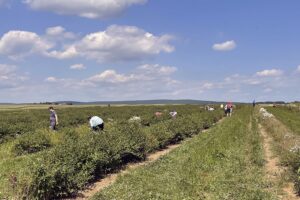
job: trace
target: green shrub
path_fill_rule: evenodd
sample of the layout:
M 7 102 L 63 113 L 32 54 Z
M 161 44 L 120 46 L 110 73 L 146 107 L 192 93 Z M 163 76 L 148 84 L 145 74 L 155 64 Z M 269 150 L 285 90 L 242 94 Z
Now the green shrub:
M 166 123 L 161 123 L 150 126 L 144 129 L 144 133 L 146 137 L 147 143 L 147 150 L 145 151 L 149 152 L 160 148 L 163 148 L 170 143 L 170 142 L 174 136 L 174 135 L 169 129 Z
M 12 149 L 12 152 L 16 155 L 18 156 L 26 154 L 35 153 L 43 150 L 51 146 L 51 144 L 49 136 L 39 132 L 38 132 L 30 134 L 31 133 L 29 133 L 18 138 L 15 143 Z

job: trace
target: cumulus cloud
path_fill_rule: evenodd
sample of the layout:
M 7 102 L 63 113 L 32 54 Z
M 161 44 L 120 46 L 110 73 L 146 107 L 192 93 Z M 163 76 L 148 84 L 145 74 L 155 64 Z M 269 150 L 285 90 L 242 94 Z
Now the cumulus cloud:
M 50 11 L 58 14 L 65 15 L 76 15 L 82 17 L 94 19 L 94 18 L 98 18 L 103 19 L 113 17 L 120 14 L 127 8 L 133 5 L 138 4 L 143 4 L 147 2 L 147 0 L 92 0 L 94 1 L 88 0 L 74 0 L 71 2 L 68 0 L 25 0 L 24 2 L 29 5 L 32 9 L 37 10 L 41 10 Z
M 257 72 L 256 75 L 260 77 L 270 77 L 279 76 L 283 74 L 283 71 L 278 69 L 271 69 L 269 70 L 265 70 Z
M 74 46 L 70 46 L 72 47 L 67 47 L 67 49 L 66 50 L 61 52 L 56 50 L 51 50 L 53 51 L 47 52 L 46 56 L 51 57 L 57 59 L 68 59 L 73 58 L 78 56 L 79 54 Z
M 139 66 L 138 69 L 144 71 L 141 73 L 145 74 L 149 74 L 164 75 L 169 75 L 177 71 L 177 68 L 172 66 L 163 66 L 156 64 L 153 65 L 149 64 L 144 64 L 146 65 Z
M 164 52 L 169 53 L 173 52 L 175 48 L 169 43 L 173 40 L 173 36 L 165 34 L 166 35 L 156 36 L 137 27 L 133 26 L 123 26 L 113 25 L 102 31 L 89 34 L 78 40 L 76 34 L 66 31 L 64 27 L 59 26 L 47 28 L 45 35 L 41 36 L 33 32 L 21 31 L 10 31 L 4 34 L 0 39 L 0 54 L 5 55 L 12 59 L 22 58 L 29 55 L 36 54 L 58 59 L 69 59 L 77 57 L 81 57 L 95 60 L 99 62 L 116 62 L 147 59 L 148 58 Z
M 5 76 L 12 73 L 16 70 L 16 66 L 12 65 L 2 64 L 0 64 L 0 76 Z
M 87 68 L 82 64 L 73 64 L 75 65 L 71 65 L 70 68 L 70 69 L 75 70 L 83 70 Z
M 118 73 L 114 70 L 110 69 L 89 78 L 85 81 L 97 82 L 116 83 L 126 83 L 135 82 L 135 83 L 139 82 L 143 84 L 142 82 L 148 81 L 149 82 L 157 82 L 164 81 L 164 82 L 169 84 L 178 82 L 170 78 L 170 75 L 174 73 L 177 69 L 176 67 L 166 66 L 162 66 L 157 64 L 151 65 L 152 64 L 147 64 L 137 67 L 135 71 L 126 75 L 127 74 L 120 74 Z
M 263 92 L 268 93 L 273 91 L 273 89 L 269 88 L 265 88 Z
M 136 60 L 146 58 L 150 56 L 156 55 L 162 52 L 170 53 L 174 51 L 174 47 L 168 43 L 174 38 L 169 35 L 156 36 L 137 27 L 133 26 L 123 26 L 113 25 L 109 27 L 104 31 L 93 33 L 87 35 L 79 41 L 62 51 L 56 51 L 50 52 L 51 56 L 61 59 L 73 57 L 77 56 L 81 56 L 86 57 L 90 59 L 94 59 L 100 62 L 111 61 L 116 61 Z
M 222 43 L 218 43 L 213 45 L 212 48 L 217 51 L 230 51 L 235 49 L 237 45 L 236 44 L 234 40 L 230 40 L 232 41 L 227 41 Z
M 19 59 L 34 53 L 39 54 L 43 54 L 45 55 L 47 51 L 48 50 L 54 46 L 50 43 L 45 40 L 35 33 L 31 32 L 23 31 L 10 31 L 6 33 L 0 39 L 0 54 L 5 55 L 12 59 Z
M 15 65 L 1 64 L 0 65 L 0 87 L 1 89 L 5 88 L 9 88 L 14 87 L 18 85 L 22 82 L 28 80 L 29 78 L 28 76 L 22 75 L 17 74 L 17 68 Z
M 207 83 L 203 83 L 201 86 L 201 89 L 207 90 L 212 89 L 216 86 L 215 85 L 214 83 L 206 82 Z
M 50 27 L 46 29 L 46 34 L 48 35 L 52 35 L 50 36 L 55 35 L 53 36 L 62 35 L 60 34 L 64 33 L 65 30 L 66 29 L 60 26 L 55 26 L 57 27 Z
M 115 70 L 107 70 L 97 75 L 91 77 L 87 80 L 94 82 L 100 82 L 117 83 L 121 83 L 128 82 L 135 79 L 134 75 L 127 75 L 127 76 L 122 74 L 118 74 Z
M 75 34 L 71 32 L 67 32 L 65 28 L 61 26 L 56 26 L 54 27 L 50 27 L 46 29 L 46 35 L 49 37 L 53 37 L 57 39 L 57 38 L 68 39 L 75 39 L 76 37 L 76 35 Z
M 139 66 L 128 72 L 123 71 L 119 71 L 113 68 L 101 71 L 97 74 L 80 79 L 51 77 L 46 78 L 43 83 L 32 82 L 31 85 L 22 84 L 22 89 L 18 90 L 19 91 L 7 89 L 6 96 L 2 95 L 2 100 L 7 101 L 8 96 L 16 95 L 11 99 L 25 99 L 21 96 L 30 96 L 27 101 L 31 99 L 44 99 L 45 95 L 54 101 L 61 99 L 71 99 L 83 101 L 106 100 L 150 99 L 175 98 L 184 98 L 214 100 L 223 101 L 230 99 L 234 101 L 252 101 L 254 98 L 259 101 L 264 100 L 282 99 L 285 95 L 288 99 L 295 100 L 299 99 L 299 89 L 300 79 L 296 76 L 294 72 L 285 72 L 281 77 L 273 76 L 265 78 L 256 75 L 256 73 L 250 74 L 234 74 L 228 77 L 221 77 L 211 80 L 196 81 L 198 80 L 187 80 L 181 82 L 172 77 L 177 71 L 177 67 L 152 64 Z M 0 74 L 9 74 L 16 73 L 6 66 L 0 70 Z M 0 87 L 9 87 L 9 85 L 3 85 L 4 81 L 0 80 Z M 42 93 L 35 93 L 40 90 Z M 23 91 L 28 95 L 24 95 Z
M 47 82 L 54 83 L 52 82 L 56 82 L 59 80 L 55 77 L 48 77 L 44 80 Z

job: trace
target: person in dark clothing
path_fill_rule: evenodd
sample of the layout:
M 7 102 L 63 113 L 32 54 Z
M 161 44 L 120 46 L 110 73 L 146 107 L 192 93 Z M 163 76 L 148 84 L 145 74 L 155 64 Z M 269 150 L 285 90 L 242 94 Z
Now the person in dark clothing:
M 52 130 L 56 130 L 56 126 L 58 125 L 58 117 L 53 107 L 51 107 L 53 106 L 49 107 L 50 115 L 50 129 Z

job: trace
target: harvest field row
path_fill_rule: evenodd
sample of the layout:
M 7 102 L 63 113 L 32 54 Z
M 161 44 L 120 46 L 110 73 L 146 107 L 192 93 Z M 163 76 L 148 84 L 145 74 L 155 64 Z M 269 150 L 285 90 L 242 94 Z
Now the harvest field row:
M 198 135 L 191 140 L 184 143 L 183 145 L 160 160 L 143 168 L 136 169 L 118 178 L 116 183 L 101 192 L 93 198 L 93 200 L 126 199 L 136 200 L 143 199 L 162 199 L 166 200 L 183 199 L 189 200 L 196 199 L 202 199 L 221 200 L 228 199 L 232 200 L 251 199 L 268 199 L 273 200 L 277 199 L 276 194 L 268 190 L 270 183 L 264 178 L 264 159 L 261 139 L 254 113 L 254 110 L 250 107 L 245 107 L 235 113 L 232 118 L 227 118 L 222 122 L 205 133 Z
M 135 160 L 143 160 L 146 154 L 166 146 L 171 143 L 175 143 L 212 126 L 216 122 L 223 116 L 223 110 L 208 112 L 198 106 L 136 106 L 132 107 L 110 107 L 66 108 L 57 110 L 60 123 L 58 132 L 49 132 L 48 127 L 49 112 L 44 109 L 1 111 L 1 117 L 2 143 L 0 147 L 0 198 L 53 199 L 71 195 L 82 189 L 90 182 L 118 168 L 128 162 Z M 105 124 L 105 130 L 97 134 L 89 130 L 86 118 L 90 115 L 98 115 L 104 118 Z M 140 116 L 143 120 L 139 123 L 131 123 L 127 120 L 133 116 Z M 173 120 L 167 113 L 174 109 L 180 114 Z M 154 117 L 155 111 L 161 111 L 165 113 L 161 118 Z
M 141 116 L 143 125 L 152 124 L 169 118 L 167 111 L 175 109 L 179 114 L 183 116 L 189 113 L 195 112 L 195 110 L 201 112 L 199 106 L 178 106 L 133 106 L 111 107 L 96 106 L 88 107 L 58 107 L 57 111 L 59 116 L 59 128 L 61 129 L 73 127 L 78 125 L 87 124 L 87 120 L 88 116 L 98 115 L 106 121 L 127 122 L 130 117 L 135 116 Z M 0 142 L 17 135 L 33 132 L 38 129 L 42 129 L 49 126 L 49 116 L 48 107 L 42 106 L 42 109 L 27 107 L 24 109 L 15 109 L 1 111 L 0 120 Z M 154 117 L 155 111 L 166 111 L 165 115 L 159 119 Z

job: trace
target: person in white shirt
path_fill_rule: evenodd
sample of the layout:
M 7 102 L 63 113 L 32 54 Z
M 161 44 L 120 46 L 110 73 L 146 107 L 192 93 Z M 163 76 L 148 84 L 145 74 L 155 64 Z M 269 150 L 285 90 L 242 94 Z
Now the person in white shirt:
M 104 128 L 104 122 L 101 118 L 97 116 L 92 116 L 94 117 L 90 117 L 88 118 L 89 122 L 91 128 L 96 131 L 99 130 L 103 130 Z
M 176 118 L 177 114 L 177 112 L 175 110 L 169 113 L 170 114 L 172 118 Z

